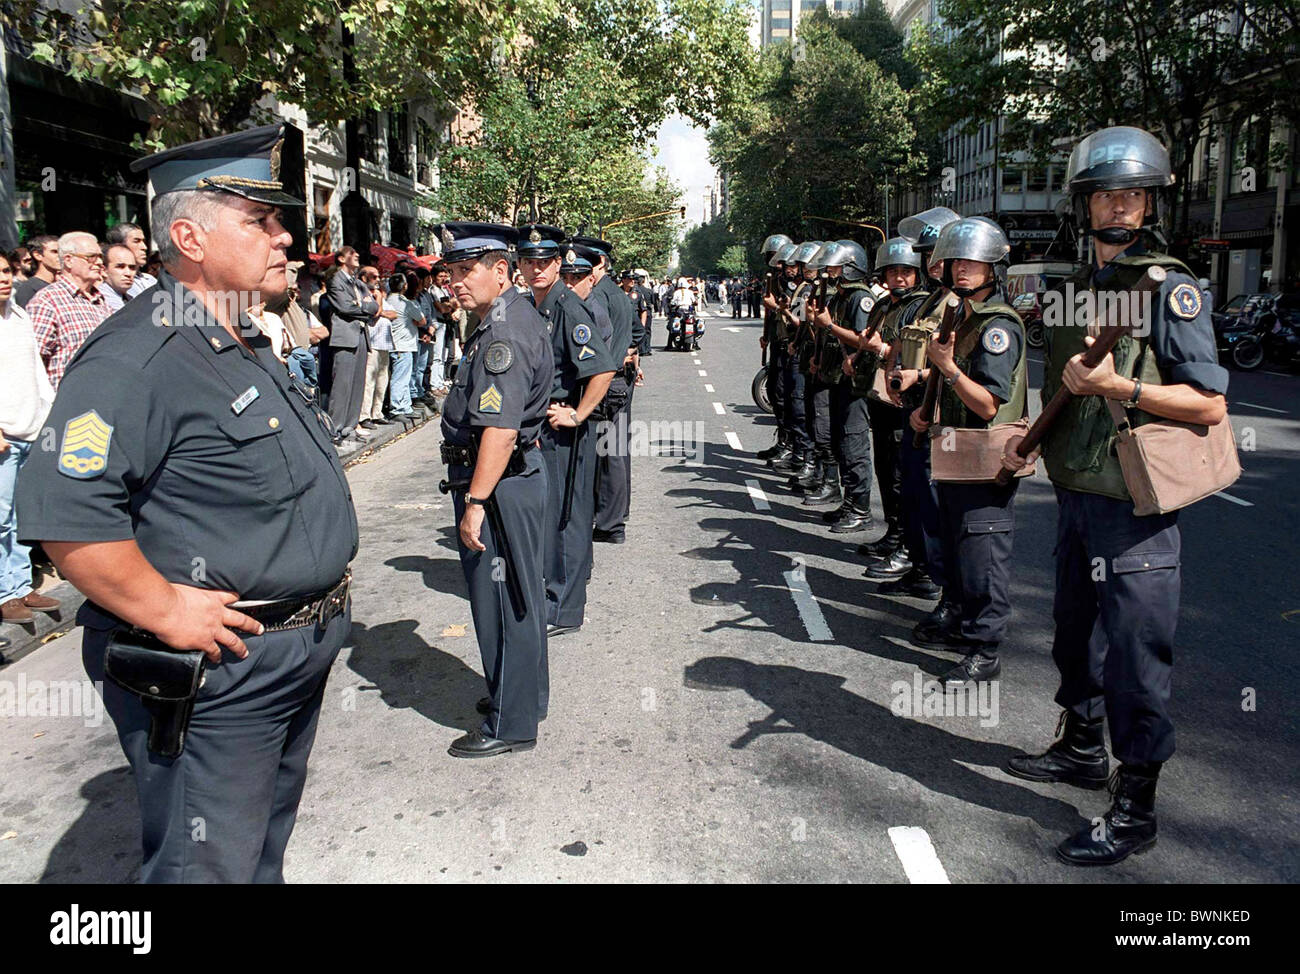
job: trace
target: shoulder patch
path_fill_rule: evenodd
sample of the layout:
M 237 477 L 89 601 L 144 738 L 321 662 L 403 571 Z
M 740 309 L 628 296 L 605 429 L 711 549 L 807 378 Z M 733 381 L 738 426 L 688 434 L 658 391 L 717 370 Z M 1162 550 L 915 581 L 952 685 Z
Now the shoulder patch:
M 74 479 L 92 479 L 101 475 L 106 468 L 113 427 L 106 424 L 96 411 L 91 410 L 68 421 L 65 425 L 57 468 L 61 474 Z
M 573 339 L 576 344 L 585 346 L 590 341 L 592 333 L 589 325 L 580 323 L 573 328 Z
M 864 294 L 859 300 L 859 307 L 862 312 L 870 312 L 876 304 L 875 298 L 870 294 Z
M 985 350 L 992 354 L 1003 354 L 1009 346 L 1009 336 L 1005 328 L 994 326 L 985 330 L 982 337 L 982 344 Z
M 578 356 L 578 360 L 582 361 L 590 358 L 595 357 L 596 353 L 591 349 L 589 345 L 583 345 L 580 350 Z
M 511 366 L 513 362 L 513 353 L 512 346 L 506 341 L 493 341 L 488 346 L 484 354 L 484 367 L 489 373 L 498 374 L 506 372 Z
M 481 394 L 478 404 L 479 412 L 499 414 L 501 412 L 503 400 L 500 392 L 496 385 L 493 384 Z
M 1198 287 L 1189 283 L 1180 283 L 1171 292 L 1169 298 L 1169 307 L 1173 314 L 1184 320 L 1192 320 L 1198 315 L 1202 307 L 1202 298 Z

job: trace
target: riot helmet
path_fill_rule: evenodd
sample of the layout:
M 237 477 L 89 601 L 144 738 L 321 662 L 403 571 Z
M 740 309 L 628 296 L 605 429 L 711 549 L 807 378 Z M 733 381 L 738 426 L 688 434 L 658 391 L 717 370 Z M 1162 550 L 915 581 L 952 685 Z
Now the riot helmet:
M 898 224 L 898 234 L 903 237 L 911 238 L 916 251 L 923 253 L 934 248 L 942 228 L 960 219 L 960 215 L 946 206 L 936 206 L 915 215 L 901 219 Z
M 1154 199 L 1150 215 L 1144 218 L 1143 229 L 1158 227 L 1162 214 L 1161 190 L 1172 185 L 1174 180 L 1167 150 L 1154 136 L 1144 130 L 1128 126 L 1114 126 L 1092 133 L 1077 144 L 1069 157 L 1066 175 L 1068 190 L 1072 198 L 1076 222 L 1081 233 L 1114 245 L 1131 244 L 1142 231 L 1120 227 L 1108 227 L 1093 231 L 1088 203 L 1091 194 L 1098 191 L 1137 188 L 1147 188 Z
M 776 267 L 783 265 L 788 265 L 793 263 L 793 256 L 798 247 L 796 243 L 787 243 L 774 253 L 768 262 L 769 266 Z
M 803 263 L 806 267 L 812 258 L 823 245 L 823 241 L 808 241 L 798 245 L 791 256 L 791 261 L 795 263 Z
M 860 281 L 866 279 L 870 272 L 870 264 L 865 249 L 853 240 L 839 240 L 827 244 L 821 259 L 823 266 L 838 266 L 843 268 L 842 276 L 845 281 Z
M 771 234 L 765 240 L 761 248 L 760 253 L 764 255 L 773 255 L 779 252 L 786 245 L 792 243 L 790 237 L 784 234 Z
M 920 254 L 914 248 L 912 239 L 904 236 L 898 236 L 886 240 L 877 248 L 875 262 L 876 271 L 882 275 L 886 268 L 892 266 L 909 267 L 917 270 L 917 284 L 910 288 L 890 288 L 891 295 L 896 299 L 901 299 L 917 287 L 925 275 Z
M 931 262 L 943 261 L 942 283 L 955 294 L 965 298 L 976 292 L 971 289 L 954 287 L 950 262 L 960 258 L 990 264 L 994 272 L 993 287 L 1000 289 L 1005 271 L 1004 266 L 1009 257 L 1010 245 L 1001 227 L 987 217 L 968 217 L 950 223 L 943 228 L 935 245 Z

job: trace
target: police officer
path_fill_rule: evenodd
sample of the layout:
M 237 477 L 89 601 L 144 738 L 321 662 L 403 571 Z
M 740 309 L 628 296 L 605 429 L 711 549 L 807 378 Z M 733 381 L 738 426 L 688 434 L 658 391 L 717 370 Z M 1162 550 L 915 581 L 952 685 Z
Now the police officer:
M 959 635 L 960 605 L 954 594 L 945 592 L 944 533 L 940 520 L 937 488 L 931 479 L 929 442 L 916 443 L 910 431 L 905 429 L 900 445 L 902 541 L 911 567 L 902 576 L 879 586 L 881 594 L 905 594 L 928 599 L 939 598 L 939 602 L 913 630 L 912 641 L 927 647 L 948 648 L 948 637 Z M 942 282 L 942 262 L 933 261 L 934 246 L 943 227 L 961 218 L 948 207 L 936 207 L 899 221 L 900 234 L 913 241 L 912 248 L 918 255 L 919 283 L 905 300 L 912 308 L 900 313 L 897 339 L 891 344 L 885 368 L 889 375 L 887 393 L 909 415 L 922 403 L 929 366 L 928 347 L 946 304 L 954 298 Z M 871 555 L 888 548 L 885 537 L 874 547 L 868 546 L 859 553 Z M 899 282 L 907 279 L 905 270 Z
M 789 243 L 773 256 L 774 265 L 781 270 L 775 286 L 776 295 L 768 294 L 763 297 L 764 308 L 775 315 L 774 336 L 775 343 L 774 358 L 778 359 L 781 410 L 777 420 L 786 431 L 788 449 L 768 460 L 769 466 L 778 473 L 791 473 L 802 468 L 812 452 L 812 443 L 807 431 L 804 413 L 803 379 L 790 348 L 798 323 L 790 311 L 791 302 L 802 278 L 792 256 L 801 244 Z
M 615 369 L 608 350 L 595 331 L 593 315 L 581 299 L 560 280 L 562 230 L 549 225 L 530 224 L 520 228 L 516 249 L 522 274 L 531 289 L 535 307 L 548 325 L 553 348 L 554 372 L 546 423 L 542 428 L 541 449 L 548 471 L 546 586 L 548 636 L 557 636 L 576 631 L 583 625 L 588 579 L 592 562 L 592 537 L 596 439 L 587 421 L 607 391 Z M 617 321 L 612 341 L 619 343 Z M 619 292 L 623 306 L 628 300 Z
M 818 274 L 817 269 L 808 267 L 808 263 L 823 245 L 824 241 L 809 241 L 800 244 L 788 259 L 794 264 L 795 287 L 789 302 L 791 334 L 787 346 L 791 357 L 789 369 L 792 374 L 791 386 L 799 406 L 798 414 L 802 419 L 805 448 L 801 464 L 791 472 L 789 486 L 798 493 L 819 487 L 830 458 L 829 439 L 829 400 L 828 389 L 821 388 L 814 375 L 815 335 L 807 320 L 807 300 L 814 292 Z
M 786 459 L 790 453 L 791 437 L 782 422 L 784 411 L 782 380 L 782 366 L 783 356 L 782 343 L 775 340 L 781 317 L 775 308 L 765 308 L 763 314 L 763 327 L 759 340 L 766 368 L 765 383 L 768 398 L 777 421 L 776 442 L 756 454 L 759 459 L 775 462 Z M 784 272 L 782 265 L 776 263 L 777 254 L 791 241 L 786 234 L 771 234 L 765 240 L 759 251 L 770 268 L 764 278 L 764 296 L 776 291 Z M 751 308 L 754 301 L 751 295 Z
M 648 285 L 649 281 L 648 275 L 645 271 L 639 270 L 635 272 L 636 282 L 636 290 L 640 293 L 645 309 L 643 321 L 643 333 L 639 347 L 639 356 L 646 357 L 652 355 L 652 326 L 655 308 L 655 295 Z
M 81 653 L 90 679 L 105 681 L 105 658 L 112 641 L 115 662 L 130 654 L 140 669 L 101 684 L 103 697 L 136 780 L 142 824 L 144 882 L 281 882 L 284 851 L 293 828 L 328 672 L 350 628 L 347 564 L 358 548 L 357 524 L 348 484 L 323 423 L 247 314 L 249 306 L 286 300 L 286 249 L 292 242 L 280 219 L 280 207 L 304 205 L 284 192 L 278 175 L 282 126 L 273 125 L 176 147 L 132 163 L 134 171 L 147 171 L 154 191 L 151 229 L 164 265 L 156 284 L 95 330 L 69 366 L 48 422 L 61 436 L 58 452 L 33 451 L 18 482 L 18 520 L 26 539 L 42 542 L 60 572 L 88 597 L 76 620 L 85 628 Z M 186 730 L 183 707 L 144 702 L 191 664 L 203 671 Z
M 933 261 L 943 263 L 943 284 L 963 301 L 957 323 L 945 343 L 937 331 L 931 336 L 927 357 L 942 377 L 937 421 L 918 408 L 910 414 L 910 428 L 921 433 L 935 427 L 931 451 L 950 448 L 943 440 L 950 429 L 984 430 L 1019 421 L 1027 415 L 1027 381 L 1023 324 L 1003 298 L 998 269 L 1007 259 L 1011 248 L 1000 226 L 985 217 L 958 219 L 944 228 L 935 247 Z M 998 650 L 1011 615 L 1010 596 L 1016 479 L 1005 485 L 996 484 L 997 467 L 983 480 L 974 465 L 981 453 L 973 448 L 968 457 L 958 453 L 954 459 L 965 466 L 962 481 L 944 481 L 937 484 L 941 523 L 946 544 L 945 561 L 961 607 L 960 636 L 954 642 L 966 655 L 940 679 L 947 687 L 993 679 L 1001 672 Z
M 851 355 L 857 352 L 859 337 L 866 329 L 868 320 L 876 301 L 869 284 L 870 266 L 865 250 L 854 241 L 836 241 L 826 245 L 813 260 L 840 285 L 826 308 L 817 308 L 813 326 L 830 330 L 823 340 L 823 350 L 819 363 L 819 373 L 830 386 L 830 430 L 832 451 L 841 473 L 843 503 L 839 508 L 824 515 L 835 533 L 847 534 L 865 530 L 871 525 L 870 496 L 871 481 L 870 430 L 864 385 L 869 388 L 870 376 L 856 375 Z M 805 504 L 815 503 L 818 495 L 805 496 Z M 830 493 L 830 485 L 824 483 L 821 496 Z
M 461 560 L 489 695 L 477 707 L 484 716 L 481 726 L 453 742 L 448 752 L 455 757 L 477 758 L 530 749 L 536 744 L 538 722 L 547 716 L 549 693 L 544 570 L 548 536 L 548 470 L 536 445 L 546 419 L 554 376 L 554 356 L 545 323 L 527 299 L 512 286 L 508 250 L 518 235 L 513 227 L 474 222 L 452 222 L 439 227 L 451 289 L 459 302 L 478 322 L 466 339 L 459 368 L 442 408 L 443 457 L 452 487 Z
M 1168 271 L 1137 333 L 1127 337 L 1092 370 L 1083 364 L 1082 354 L 1091 340 L 1075 321 L 1075 305 L 1062 301 L 1045 321 L 1044 402 L 1064 383 L 1075 396 L 1045 437 L 1042 454 L 1058 500 L 1053 657 L 1062 678 L 1055 701 L 1065 709 L 1057 741 L 1041 755 L 1011 758 L 1007 770 L 1016 777 L 1101 788 L 1109 771 L 1102 722 L 1109 723 L 1112 749 L 1120 764 L 1104 828 L 1088 827 L 1057 846 L 1060 859 L 1076 865 L 1109 865 L 1152 846 L 1156 840 L 1155 791 L 1160 768 L 1176 749 L 1170 706 L 1174 635 L 1179 606 L 1181 541 L 1176 513 L 1135 516 L 1115 451 L 1114 403 L 1131 424 L 1141 425 L 1157 418 L 1215 426 L 1226 414 L 1227 373 L 1218 363 L 1209 311 L 1188 268 L 1158 250 L 1162 190 L 1173 183 L 1167 151 L 1152 135 L 1137 128 L 1105 128 L 1083 139 L 1072 153 L 1066 172 L 1077 224 L 1093 241 L 1095 262 L 1064 285 L 1065 295 L 1123 295 L 1154 265 Z M 1013 470 L 1025 461 L 1010 443 L 1004 465 Z
M 632 394 L 639 365 L 639 349 L 644 337 L 644 324 L 624 290 L 614 283 L 610 275 L 612 246 L 609 241 L 575 235 L 570 244 L 587 248 L 600 256 L 593 266 L 591 294 L 588 303 L 603 305 L 613 323 L 614 334 L 609 347 L 616 374 L 613 381 L 618 383 L 623 403 L 618 413 L 608 421 L 613 422 L 612 434 L 600 438 L 606 446 L 596 459 L 595 482 L 595 521 L 593 539 L 605 543 L 623 543 L 626 535 L 626 522 L 630 512 L 631 474 L 629 434 L 631 419 Z

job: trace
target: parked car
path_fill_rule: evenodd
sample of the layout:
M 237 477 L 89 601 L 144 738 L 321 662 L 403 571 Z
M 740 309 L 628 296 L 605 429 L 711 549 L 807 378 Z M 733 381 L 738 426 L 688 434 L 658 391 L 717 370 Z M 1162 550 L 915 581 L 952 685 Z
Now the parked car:
M 1012 265 L 1007 272 L 1007 293 L 1008 301 L 1021 317 L 1026 333 L 1026 340 L 1030 347 L 1041 348 L 1043 344 L 1042 294 L 1058 286 L 1077 271 L 1081 265 L 1070 261 L 1040 261 Z

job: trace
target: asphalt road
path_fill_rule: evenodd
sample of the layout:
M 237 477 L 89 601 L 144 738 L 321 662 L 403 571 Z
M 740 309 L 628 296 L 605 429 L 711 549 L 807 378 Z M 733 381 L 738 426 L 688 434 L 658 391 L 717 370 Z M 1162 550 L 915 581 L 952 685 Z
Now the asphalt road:
M 1139 883 L 1297 881 L 1297 650 L 1300 646 L 1300 599 L 1295 570 L 1300 462 L 1300 377 L 1233 373 L 1230 401 L 1247 472 L 1226 498 L 1211 497 L 1183 514 L 1184 596 L 1174 683 L 1179 750 L 1160 780 L 1158 848 L 1110 870 L 1077 870 L 1056 863 L 1053 845 L 1106 808 L 1106 794 L 1017 781 L 998 770 L 1008 755 L 1048 744 L 1056 722 L 1050 616 L 1054 500 L 1044 475 L 1022 485 L 1017 505 L 1015 613 L 994 713 L 988 697 L 984 716 L 900 715 L 900 687 L 937 673 L 957 657 L 914 647 L 906 637 L 929 604 L 877 595 L 853 549 L 866 536 L 834 537 L 753 454 L 772 441 L 772 424 L 749 400 L 758 357 L 757 322 L 711 319 L 699 355 L 655 351 L 634 404 L 635 437 L 648 448 L 634 460 L 633 513 L 626 546 L 598 545 L 585 627 L 551 642 L 552 706 L 536 750 L 483 762 L 447 757 L 446 745 L 477 721 L 472 707 L 484 688 L 447 500 L 440 495 L 436 423 L 399 440 L 349 471 L 363 531 L 355 572 L 353 637 L 334 667 L 286 873 L 290 881 L 910 881 Z M 139 872 L 134 787 L 107 719 L 0 716 L 0 881 L 124 882 Z M 0 671 L 0 682 L 80 679 L 79 629 Z

